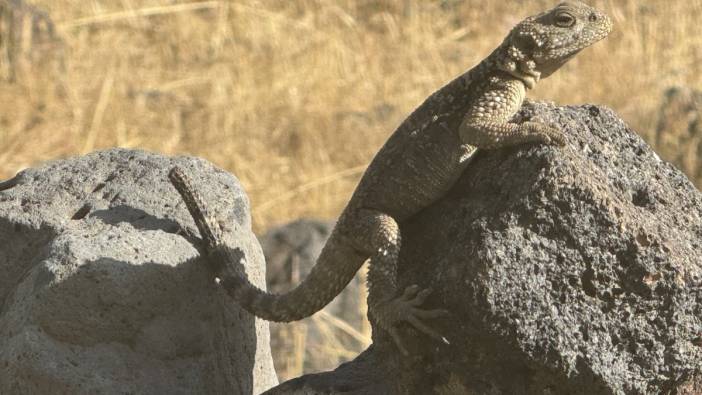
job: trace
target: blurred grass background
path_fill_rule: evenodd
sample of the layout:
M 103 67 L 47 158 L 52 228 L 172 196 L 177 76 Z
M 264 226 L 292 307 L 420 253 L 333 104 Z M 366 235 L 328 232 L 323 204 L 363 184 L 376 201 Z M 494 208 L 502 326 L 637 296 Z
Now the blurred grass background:
M 261 233 L 272 226 L 302 217 L 334 218 L 344 205 L 368 162 L 390 133 L 428 95 L 484 58 L 521 18 L 553 6 L 558 1 L 398 0 L 239 0 L 235 1 L 105 0 L 29 0 L 53 22 L 53 30 L 28 8 L 23 24 L 12 26 L 7 9 L 20 4 L 20 0 L 0 0 L 0 179 L 8 178 L 21 169 L 46 161 L 115 146 L 201 156 L 237 175 L 251 198 L 255 231 Z M 613 107 L 632 127 L 650 141 L 656 142 L 656 122 L 665 89 L 672 86 L 702 88 L 702 0 L 589 0 L 591 4 L 606 10 L 616 24 L 611 37 L 582 53 L 552 77 L 541 82 L 530 96 L 563 104 L 596 103 Z M 293 368 L 278 369 L 282 379 L 300 375 L 303 363 L 297 360 L 306 346 L 298 345 Z M 367 344 L 367 339 L 351 350 L 332 344 L 345 359 L 353 357 Z M 670 151 L 680 150 L 680 145 L 672 135 L 663 139 Z M 359 336 L 369 336 L 367 324 Z
M 198 2 L 159 0 L 35 0 L 31 3 L 49 14 L 61 42 L 38 54 L 18 54 L 12 77 L 0 80 L 0 179 L 40 162 L 113 146 L 137 147 L 169 154 L 186 154 L 204 157 L 239 176 L 251 199 L 256 231 L 303 216 L 334 217 L 344 205 L 363 170 L 381 144 L 410 111 L 436 89 L 486 56 L 519 19 L 554 5 L 555 1 L 399 0 L 302 0 L 290 2 L 271 0 L 204 1 Z M 650 137 L 663 90 L 670 85 L 702 86 L 702 0 L 675 1 L 593 0 L 589 3 L 605 9 L 616 23 L 611 37 L 582 53 L 552 77 L 541 82 L 530 96 L 566 104 L 590 102 L 611 106 L 644 137 Z
M 364 168 L 385 139 L 414 107 L 433 91 L 486 56 L 521 18 L 554 5 L 554 1 L 301 0 L 292 2 L 257 0 L 178 2 L 163 0 L 35 0 L 32 4 L 46 11 L 55 24 L 60 48 L 52 53 L 61 60 L 38 67 L 39 62 L 18 60 L 13 81 L 0 81 L 0 179 L 36 163 L 113 146 L 136 147 L 169 154 L 199 155 L 238 175 L 251 198 L 256 231 L 303 216 L 334 217 L 346 202 Z M 612 107 L 645 137 L 650 135 L 663 90 L 670 85 L 701 86 L 702 71 L 702 0 L 676 1 L 590 1 L 608 12 L 616 22 L 615 30 L 608 39 L 587 50 L 552 77 L 541 82 L 530 96 L 565 104 L 591 102 Z

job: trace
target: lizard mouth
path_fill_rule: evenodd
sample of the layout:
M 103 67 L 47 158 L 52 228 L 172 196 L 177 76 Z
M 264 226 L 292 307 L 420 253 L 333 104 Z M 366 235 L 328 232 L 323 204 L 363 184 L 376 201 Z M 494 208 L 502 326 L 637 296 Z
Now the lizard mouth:
M 578 49 L 566 54 L 567 55 L 551 59 L 547 59 L 541 63 L 540 62 L 538 68 L 541 73 L 541 79 L 545 78 L 549 76 L 570 60 L 578 54 L 582 49 Z

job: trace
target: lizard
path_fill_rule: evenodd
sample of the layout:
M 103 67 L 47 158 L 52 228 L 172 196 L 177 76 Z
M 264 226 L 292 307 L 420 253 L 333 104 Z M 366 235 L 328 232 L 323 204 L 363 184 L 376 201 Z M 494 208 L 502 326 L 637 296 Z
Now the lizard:
M 447 310 L 422 308 L 432 290 L 415 284 L 399 291 L 396 278 L 401 241 L 399 224 L 446 194 L 465 170 L 477 151 L 533 143 L 562 146 L 566 143 L 561 131 L 549 125 L 531 120 L 518 124 L 510 121 L 522 105 L 527 91 L 554 72 L 583 49 L 606 37 L 614 25 L 606 14 L 581 2 L 568 1 L 544 12 L 526 18 L 515 26 L 500 45 L 485 59 L 432 94 L 403 121 L 373 158 L 340 216 L 313 269 L 297 287 L 284 294 L 269 294 L 250 283 L 243 269 L 244 252 L 224 246 L 221 229 L 187 174 L 179 166 L 171 169 L 169 179 L 183 199 L 200 233 L 211 261 L 216 261 L 219 283 L 240 306 L 254 315 L 267 320 L 283 322 L 295 321 L 314 314 L 341 292 L 366 260 L 370 259 L 368 274 L 368 314 L 371 321 L 388 334 L 401 353 L 409 355 L 398 330 L 401 325 L 408 325 L 432 338 L 448 343 L 427 321 L 445 316 Z

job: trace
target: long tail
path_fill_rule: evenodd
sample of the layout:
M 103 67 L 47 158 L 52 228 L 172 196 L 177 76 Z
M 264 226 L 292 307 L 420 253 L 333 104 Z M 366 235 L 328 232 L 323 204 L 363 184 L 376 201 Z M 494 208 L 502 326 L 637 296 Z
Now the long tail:
M 189 177 L 178 167 L 174 167 L 169 174 L 169 179 L 183 199 L 201 235 L 211 259 L 216 261 L 220 283 L 228 293 L 233 298 L 246 310 L 259 317 L 270 321 L 285 322 L 300 320 L 311 315 L 320 310 L 344 289 L 354 276 L 367 257 L 361 255 L 344 241 L 335 229 L 331 234 L 318 259 L 316 264 L 304 281 L 292 290 L 284 294 L 276 294 L 268 293 L 258 288 L 249 281 L 244 269 L 245 254 L 239 248 L 232 249 L 226 246 L 221 229 L 214 217 L 207 210 L 202 197 L 193 186 Z

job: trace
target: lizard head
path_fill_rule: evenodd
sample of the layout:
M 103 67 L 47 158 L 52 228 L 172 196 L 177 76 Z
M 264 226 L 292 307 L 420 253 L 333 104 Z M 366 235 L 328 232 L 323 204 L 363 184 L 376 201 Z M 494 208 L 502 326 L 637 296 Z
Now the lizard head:
M 578 1 L 566 1 L 549 10 L 527 18 L 515 26 L 510 33 L 505 42 L 507 50 L 500 64 L 501 68 L 518 78 L 522 79 L 530 89 L 541 78 L 547 77 L 583 49 L 606 37 L 611 32 L 613 25 L 611 20 L 605 13 Z

